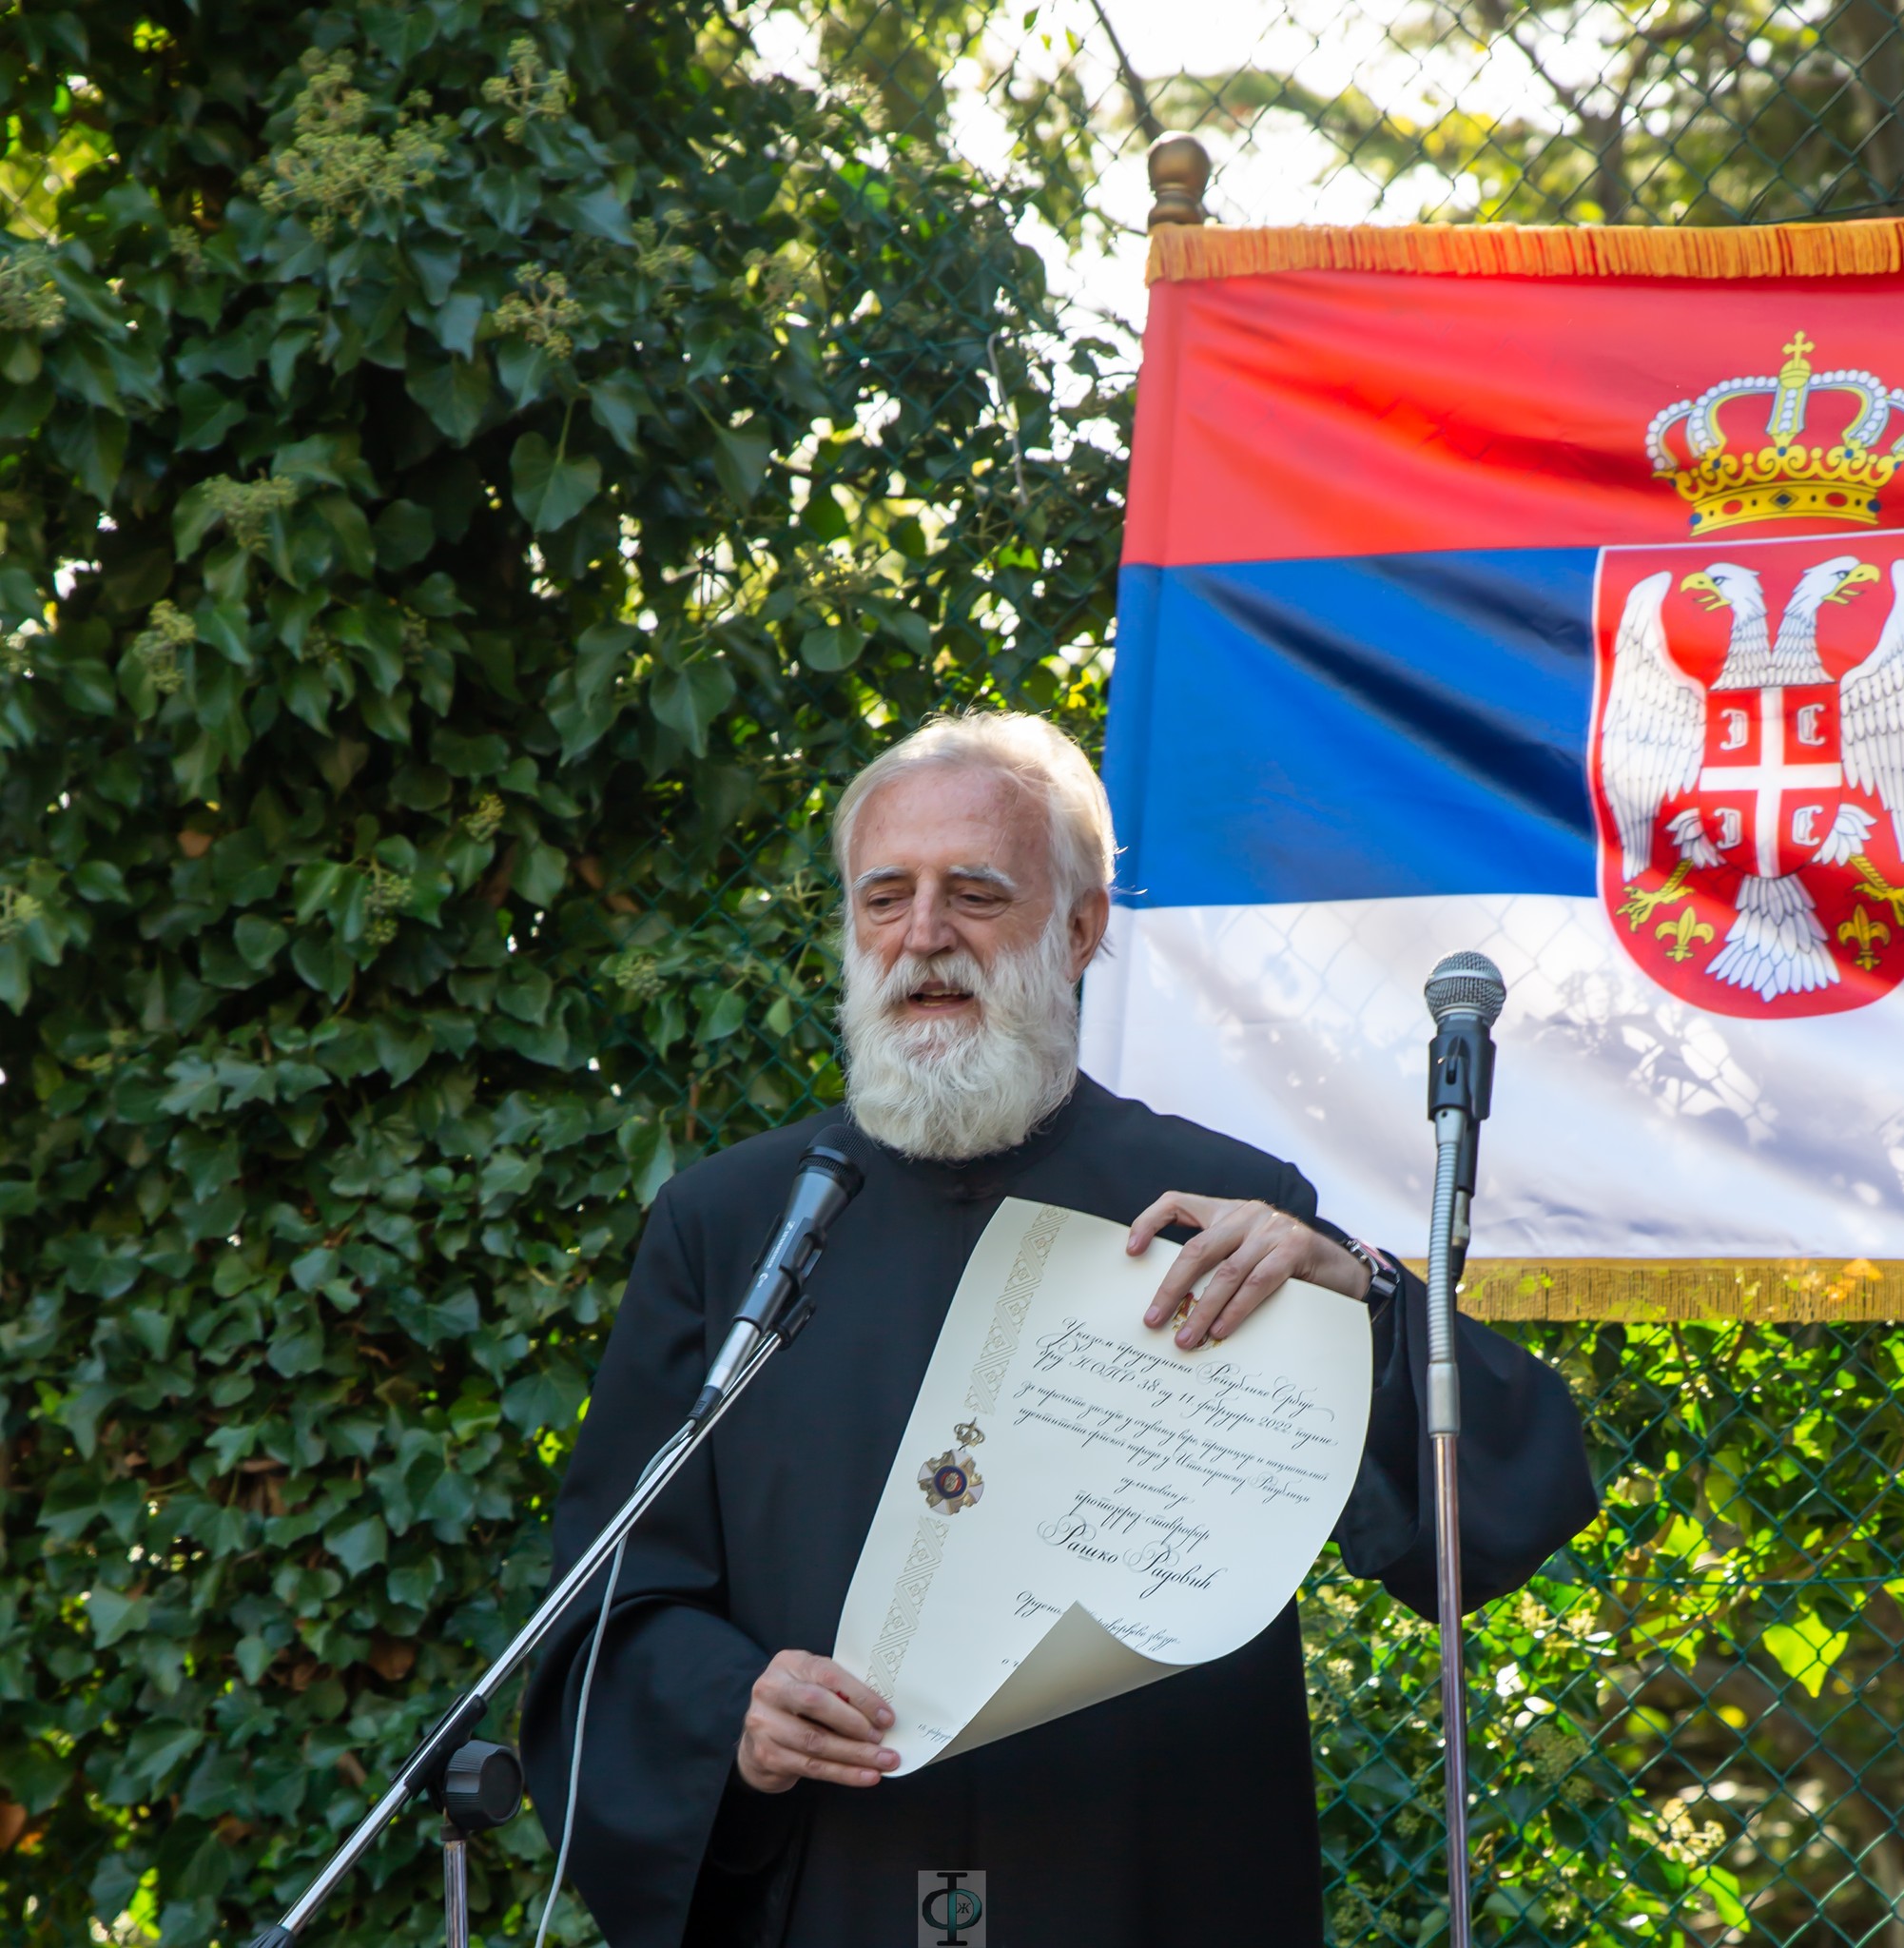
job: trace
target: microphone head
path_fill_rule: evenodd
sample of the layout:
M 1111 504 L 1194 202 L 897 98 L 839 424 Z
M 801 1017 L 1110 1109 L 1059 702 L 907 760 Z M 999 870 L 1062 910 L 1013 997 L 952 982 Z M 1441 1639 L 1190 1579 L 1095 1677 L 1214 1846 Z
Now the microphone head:
M 1491 1026 L 1501 1014 L 1506 999 L 1505 981 L 1493 961 L 1476 951 L 1461 951 L 1445 956 L 1435 966 L 1424 989 L 1428 1010 L 1438 1025 L 1455 1012 L 1478 1016 L 1484 1026 Z
M 849 1198 L 858 1195 L 864 1184 L 865 1164 L 874 1150 L 870 1140 L 853 1123 L 842 1121 L 829 1127 L 808 1144 L 800 1160 L 799 1170 L 820 1169 L 834 1179 Z

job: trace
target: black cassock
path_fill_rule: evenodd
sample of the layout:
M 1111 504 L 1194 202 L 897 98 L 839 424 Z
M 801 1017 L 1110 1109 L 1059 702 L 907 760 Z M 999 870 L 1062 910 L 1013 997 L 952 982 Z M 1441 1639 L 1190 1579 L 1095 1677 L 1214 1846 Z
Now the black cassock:
M 953 1167 L 878 1154 L 862 1195 L 838 1222 L 812 1284 L 818 1310 L 800 1340 L 771 1362 L 630 1543 L 591 1696 L 571 1872 L 612 1948 L 907 1948 L 919 1938 L 919 1873 L 956 1868 L 985 1873 L 988 1948 L 1208 1948 L 1211 1943 L 1317 1944 L 1323 1939 L 1316 1815 L 1295 1605 L 1236 1653 L 899 1780 L 862 1789 L 806 1783 L 770 1798 L 741 1785 L 732 1764 L 751 1685 L 774 1651 L 829 1652 L 859 1552 L 954 1291 L 977 1238 L 1006 1195 L 1128 1222 L 1166 1191 L 1264 1199 L 1302 1218 L 1314 1215 L 1314 1192 L 1294 1168 L 1232 1140 L 1111 1095 L 1086 1079 L 1052 1123 L 1013 1152 Z M 713 1155 L 669 1183 L 652 1210 L 554 1520 L 558 1573 L 627 1495 L 644 1461 L 683 1419 L 786 1196 L 802 1150 L 836 1111 Z M 1464 1595 L 1477 1604 L 1517 1586 L 1592 1517 L 1596 1505 L 1576 1414 L 1559 1376 L 1497 1335 L 1461 1321 Z M 1347 1565 L 1429 1617 L 1434 1611 L 1432 1490 L 1422 1416 L 1426 1291 L 1410 1276 L 1405 1297 L 1375 1321 L 1375 1381 L 1366 1459 L 1335 1535 Z M 562 1823 L 578 1689 L 599 1595 L 553 1638 L 530 1689 L 522 1730 L 532 1793 L 552 1836 Z

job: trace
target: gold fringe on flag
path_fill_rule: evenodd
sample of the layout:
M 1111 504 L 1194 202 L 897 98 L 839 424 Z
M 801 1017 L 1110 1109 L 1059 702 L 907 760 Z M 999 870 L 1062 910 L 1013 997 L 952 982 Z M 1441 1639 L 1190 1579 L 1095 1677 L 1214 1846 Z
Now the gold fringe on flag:
M 1461 1311 L 1481 1319 L 1677 1321 L 1730 1319 L 1793 1323 L 1904 1320 L 1904 1262 L 1868 1260 L 1640 1260 L 1595 1258 L 1537 1261 L 1477 1259 L 1469 1261 L 1459 1297 Z M 1425 1276 L 1425 1263 L 1409 1260 L 1411 1269 Z
M 1475 276 L 1565 277 L 1601 276 L 1725 280 L 1882 275 L 1904 270 L 1904 220 L 1888 218 L 1836 223 L 1724 227 L 1536 226 L 1505 224 L 1330 226 L 1234 229 L 1165 224 L 1151 233 L 1148 282 L 1210 279 L 1317 269 Z

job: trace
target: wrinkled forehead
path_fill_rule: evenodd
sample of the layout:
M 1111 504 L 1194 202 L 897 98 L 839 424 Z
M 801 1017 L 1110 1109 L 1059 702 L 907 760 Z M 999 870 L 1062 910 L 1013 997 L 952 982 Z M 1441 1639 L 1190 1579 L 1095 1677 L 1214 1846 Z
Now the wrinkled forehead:
M 846 868 L 850 882 L 870 872 L 896 869 L 906 873 L 982 867 L 1022 884 L 1048 885 L 1051 877 L 1052 834 L 1049 810 L 1041 793 L 1007 769 L 984 762 L 922 762 L 880 782 L 859 806 L 850 829 Z

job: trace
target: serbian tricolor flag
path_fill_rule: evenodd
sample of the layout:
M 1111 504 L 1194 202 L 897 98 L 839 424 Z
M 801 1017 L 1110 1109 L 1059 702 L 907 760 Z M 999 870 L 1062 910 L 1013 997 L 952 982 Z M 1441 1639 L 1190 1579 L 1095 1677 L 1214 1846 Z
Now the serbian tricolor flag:
M 1494 1113 L 1483 1138 L 1470 1287 L 1563 1314 L 1618 1287 L 1686 1311 L 1896 1310 L 1904 1248 L 1904 224 L 1881 223 L 1723 231 L 1467 228 L 1158 232 L 1137 406 L 1105 773 L 1123 847 L 1111 948 L 1086 988 L 1086 1067 L 1106 1084 L 1298 1160 L 1337 1219 L 1406 1254 L 1424 1251 L 1434 1150 L 1425 1110 L 1425 976 L 1447 951 L 1479 948 L 1506 977 Z

